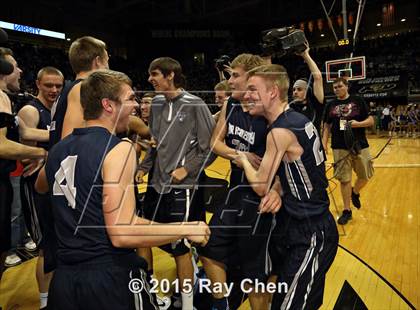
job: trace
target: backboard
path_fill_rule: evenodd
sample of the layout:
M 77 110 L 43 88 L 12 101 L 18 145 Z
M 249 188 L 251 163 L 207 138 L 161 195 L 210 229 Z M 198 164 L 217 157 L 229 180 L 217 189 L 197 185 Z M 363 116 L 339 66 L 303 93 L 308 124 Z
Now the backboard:
M 339 59 L 333 60 L 329 60 L 325 62 L 326 75 L 326 79 L 328 83 L 332 83 L 336 78 L 341 77 L 346 77 L 350 80 L 360 80 L 366 78 L 366 71 L 365 56 L 358 56 L 358 57 Z

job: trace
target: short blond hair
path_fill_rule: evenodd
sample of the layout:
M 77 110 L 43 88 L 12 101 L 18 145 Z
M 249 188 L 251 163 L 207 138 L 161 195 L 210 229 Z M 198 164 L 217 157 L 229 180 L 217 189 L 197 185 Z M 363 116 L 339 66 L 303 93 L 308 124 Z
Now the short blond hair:
M 248 77 L 257 76 L 261 77 L 265 80 L 270 82 L 278 87 L 280 91 L 281 100 L 288 100 L 288 92 L 290 81 L 286 69 L 282 65 L 274 64 L 269 65 L 263 65 L 255 68 L 247 72 L 248 73 Z
M 215 91 L 225 91 L 226 95 L 229 96 L 231 95 L 231 90 L 229 86 L 228 81 L 224 80 L 216 84 L 214 88 Z
M 59 69 L 56 68 L 51 66 L 46 66 L 48 67 L 44 67 L 38 71 L 37 76 L 37 80 L 40 81 L 44 75 L 55 75 L 60 76 L 64 81 L 64 77 L 62 73 Z
M 232 62 L 230 66 L 230 67 L 234 68 L 240 66 L 246 71 L 249 71 L 254 68 L 266 64 L 266 61 L 261 57 L 257 55 L 249 54 L 245 53 L 237 56 Z

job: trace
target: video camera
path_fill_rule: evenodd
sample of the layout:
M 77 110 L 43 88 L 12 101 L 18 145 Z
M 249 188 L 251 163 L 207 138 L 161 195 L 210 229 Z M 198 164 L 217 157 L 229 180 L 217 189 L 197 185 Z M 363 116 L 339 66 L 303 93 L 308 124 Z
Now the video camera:
M 294 27 L 281 27 L 283 28 L 270 29 L 262 32 L 262 43 L 260 43 L 263 52 L 262 56 L 271 56 L 282 57 L 286 55 L 286 54 L 299 53 L 303 52 L 307 48 L 306 43 L 307 41 L 304 32 L 300 30 L 294 29 Z
M 26 92 L 7 93 L 7 94 L 9 98 L 13 103 L 15 113 L 19 112 L 21 108 L 29 102 L 37 98 L 33 95 L 28 92 L 24 91 Z
M 216 59 L 215 60 L 215 64 L 219 71 L 224 71 L 226 69 L 225 66 L 229 66 L 231 60 L 229 56 L 227 55 L 222 55 L 222 56 Z

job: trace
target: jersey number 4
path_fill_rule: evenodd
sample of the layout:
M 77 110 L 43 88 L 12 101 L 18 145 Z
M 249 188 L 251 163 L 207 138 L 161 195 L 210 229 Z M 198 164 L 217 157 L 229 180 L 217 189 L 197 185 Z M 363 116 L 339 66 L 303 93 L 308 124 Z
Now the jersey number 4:
M 320 164 L 325 161 L 324 153 L 321 147 L 321 144 L 318 132 L 315 127 L 311 122 L 307 122 L 305 126 L 305 131 L 309 139 L 311 139 L 315 134 L 315 140 L 313 144 L 313 152 L 316 162 L 317 167 Z
M 77 159 L 77 155 L 73 156 L 69 156 L 64 159 L 60 164 L 60 168 L 55 174 L 55 181 L 53 187 L 53 195 L 59 196 L 64 195 L 68 202 L 68 204 L 71 208 L 75 209 L 76 205 L 76 197 L 77 191 L 74 185 L 75 169 Z

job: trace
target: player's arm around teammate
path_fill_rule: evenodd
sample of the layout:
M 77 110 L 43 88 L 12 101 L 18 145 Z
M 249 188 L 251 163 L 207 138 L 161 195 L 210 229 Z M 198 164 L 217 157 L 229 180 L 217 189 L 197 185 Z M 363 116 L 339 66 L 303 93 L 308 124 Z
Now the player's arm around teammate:
M 136 155 L 131 143 L 127 142 L 122 142 L 115 147 L 105 158 L 102 172 L 104 184 L 119 184 L 116 186 L 104 186 L 103 191 L 103 211 L 109 237 L 114 247 L 129 248 L 157 246 L 175 241 L 181 238 L 187 238 L 193 242 L 203 245 L 205 245 L 209 237 L 210 232 L 207 225 L 203 222 L 176 223 L 162 224 L 150 221 L 142 218 L 135 215 L 135 201 L 133 180 L 136 164 Z M 42 169 L 36 183 L 37 192 L 44 193 L 48 192 L 48 186 L 44 167 Z
M 254 191 L 260 196 L 266 195 L 269 191 L 277 170 L 280 165 L 281 160 L 288 149 L 296 140 L 292 133 L 285 129 L 280 129 L 276 128 L 276 129 L 271 130 L 267 137 L 266 151 L 260 165 L 258 170 L 255 169 L 243 152 L 239 152 L 235 159 L 242 164 L 248 180 Z

